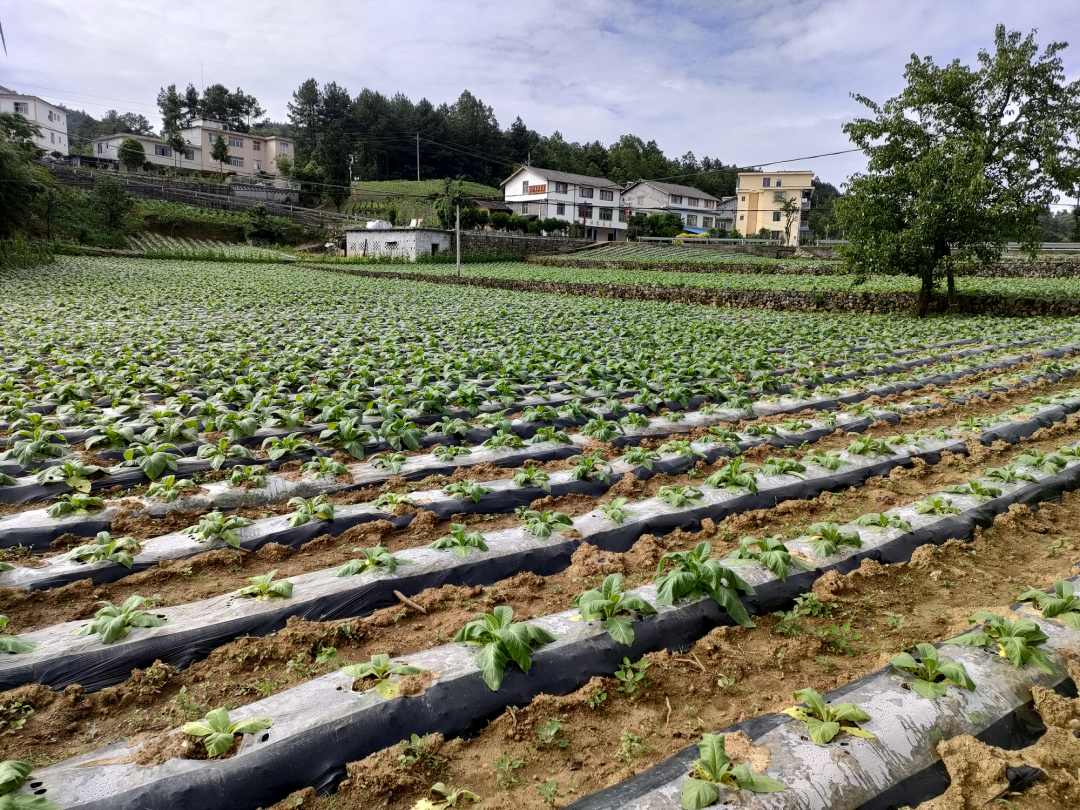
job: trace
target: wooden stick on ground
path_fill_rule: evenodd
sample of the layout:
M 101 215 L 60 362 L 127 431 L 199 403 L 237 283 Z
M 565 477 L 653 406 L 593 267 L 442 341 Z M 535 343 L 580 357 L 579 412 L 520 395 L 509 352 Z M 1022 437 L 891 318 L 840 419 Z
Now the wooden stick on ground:
M 394 590 L 393 593 L 398 600 L 407 606 L 427 616 L 428 611 L 407 597 L 399 591 Z

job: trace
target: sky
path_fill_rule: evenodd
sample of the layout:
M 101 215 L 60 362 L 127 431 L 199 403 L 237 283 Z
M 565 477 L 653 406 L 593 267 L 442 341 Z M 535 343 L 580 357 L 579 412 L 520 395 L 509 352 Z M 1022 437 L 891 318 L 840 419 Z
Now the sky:
M 860 153 L 810 158 L 852 147 L 840 127 L 863 110 L 849 95 L 855 91 L 880 102 L 902 90 L 904 66 L 913 53 L 944 63 L 955 58 L 972 65 L 979 49 L 991 46 L 996 23 L 1026 32 L 1037 28 L 1039 45 L 1080 33 L 1080 1 L 1064 0 L 622 0 L 188 0 L 182 4 L 128 0 L 0 0 L 0 21 L 7 41 L 7 56 L 0 55 L 0 84 L 100 116 L 109 108 L 142 113 L 158 126 L 155 98 L 161 86 L 221 83 L 255 95 L 274 120 L 285 120 L 292 92 L 307 78 L 336 82 L 355 94 L 364 88 L 451 104 L 465 88 L 491 106 L 504 129 L 518 116 L 541 135 L 559 130 L 568 141 L 611 143 L 627 132 L 656 141 L 669 157 L 691 152 L 747 167 L 801 158 L 777 169 L 810 169 L 836 185 L 864 166 Z M 1080 40 L 1063 54 L 1068 78 L 1080 76 Z

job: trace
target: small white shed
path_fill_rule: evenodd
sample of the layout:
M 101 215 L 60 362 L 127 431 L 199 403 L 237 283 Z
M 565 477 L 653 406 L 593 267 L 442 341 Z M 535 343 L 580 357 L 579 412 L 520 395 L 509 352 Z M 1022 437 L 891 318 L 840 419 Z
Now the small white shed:
M 397 258 L 405 258 L 411 261 L 416 261 L 418 257 L 447 251 L 452 248 L 452 233 L 448 231 L 418 227 L 395 227 L 384 229 L 353 228 L 346 231 L 346 253 L 348 257 L 359 256 Z

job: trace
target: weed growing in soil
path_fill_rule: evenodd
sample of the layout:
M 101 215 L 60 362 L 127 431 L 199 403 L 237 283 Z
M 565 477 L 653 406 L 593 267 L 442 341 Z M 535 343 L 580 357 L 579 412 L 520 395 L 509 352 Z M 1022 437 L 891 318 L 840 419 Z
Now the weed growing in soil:
M 635 663 L 624 657 L 623 661 L 619 668 L 615 671 L 614 676 L 621 684 L 616 691 L 624 693 L 633 700 L 638 697 L 637 693 L 643 691 L 651 683 L 646 676 L 646 672 L 652 664 L 645 656 Z
M 569 745 L 569 741 L 562 736 L 562 724 L 566 717 L 557 717 L 551 719 L 545 723 L 539 724 L 536 728 L 540 744 L 553 746 L 563 749 Z
M 504 754 L 494 761 L 492 765 L 496 773 L 496 781 L 499 787 L 504 790 L 508 790 L 512 785 L 517 784 L 519 780 L 513 771 L 522 767 L 526 764 L 524 759 L 511 760 L 509 756 Z

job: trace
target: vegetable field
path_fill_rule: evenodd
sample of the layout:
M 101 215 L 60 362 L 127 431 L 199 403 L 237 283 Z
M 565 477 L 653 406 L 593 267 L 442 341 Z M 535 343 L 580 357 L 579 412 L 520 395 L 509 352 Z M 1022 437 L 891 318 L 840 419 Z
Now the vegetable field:
M 1080 803 L 1075 677 L 1080 676 L 1080 607 L 1073 579 L 1080 554 L 1080 344 L 1077 320 L 816 315 L 536 294 L 334 274 L 268 263 L 68 258 L 3 278 L 0 345 L 0 808 L 484 808 L 917 807 L 1071 807 Z

